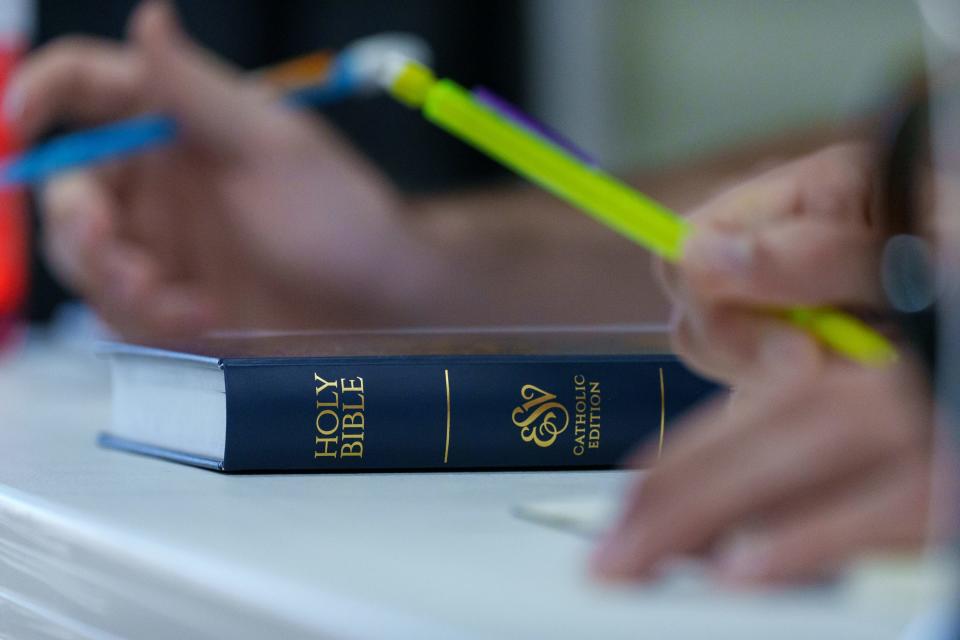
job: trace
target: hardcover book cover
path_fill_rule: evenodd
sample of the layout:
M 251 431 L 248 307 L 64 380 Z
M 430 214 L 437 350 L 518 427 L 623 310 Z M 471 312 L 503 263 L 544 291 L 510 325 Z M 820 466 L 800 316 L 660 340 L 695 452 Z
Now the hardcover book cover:
M 614 467 L 642 441 L 662 441 L 668 422 L 717 388 L 694 374 L 664 349 L 662 334 L 627 332 L 537 332 L 346 333 L 221 336 L 176 351 L 117 344 L 108 348 L 114 378 L 114 425 L 101 439 L 102 444 L 229 472 L 334 472 L 390 470 L 545 469 Z

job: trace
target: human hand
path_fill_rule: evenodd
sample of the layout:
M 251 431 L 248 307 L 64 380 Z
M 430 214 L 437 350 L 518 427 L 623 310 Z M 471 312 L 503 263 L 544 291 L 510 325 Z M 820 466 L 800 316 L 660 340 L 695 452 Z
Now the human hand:
M 878 263 L 879 239 L 870 219 L 871 179 L 867 150 L 854 144 L 831 147 L 748 180 L 707 203 L 690 216 L 695 228 L 679 265 L 661 264 L 662 279 L 675 306 L 673 348 L 694 368 L 708 376 L 733 385 L 814 374 L 832 359 L 813 338 L 766 311 L 798 305 L 873 307 L 881 300 Z
M 14 79 L 4 108 L 15 129 L 28 142 L 57 122 L 88 124 L 110 121 L 150 110 L 172 115 L 181 127 L 180 139 L 170 147 L 96 169 L 78 171 L 51 181 L 41 192 L 47 257 L 58 277 L 83 296 L 125 337 L 146 339 L 184 335 L 211 328 L 351 326 L 390 323 L 419 277 L 413 238 L 402 221 L 398 199 L 387 183 L 321 122 L 283 106 L 268 88 L 207 55 L 181 32 L 170 6 L 148 1 L 134 15 L 129 43 L 71 38 L 52 44 L 28 60 Z
M 641 454 L 638 465 L 651 470 L 630 489 L 620 520 L 595 554 L 593 568 L 598 577 L 609 581 L 651 578 L 666 560 L 685 555 L 704 556 L 716 577 L 727 583 L 746 584 L 819 578 L 836 570 L 854 555 L 867 550 L 914 548 L 922 543 L 927 532 L 929 499 L 932 479 L 930 398 L 907 366 L 894 370 L 863 370 L 837 361 L 815 380 L 795 380 L 791 385 L 758 388 L 740 396 L 730 405 L 714 405 L 698 412 L 674 431 L 658 461 L 653 447 Z

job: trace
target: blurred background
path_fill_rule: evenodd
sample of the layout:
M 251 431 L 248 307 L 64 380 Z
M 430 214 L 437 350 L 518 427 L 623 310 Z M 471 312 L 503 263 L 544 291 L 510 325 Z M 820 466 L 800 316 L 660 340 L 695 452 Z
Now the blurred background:
M 386 30 L 418 32 L 434 46 L 438 70 L 468 84 L 482 84 L 513 100 L 560 130 L 614 169 L 655 169 L 687 163 L 714 152 L 823 124 L 849 121 L 875 110 L 923 63 L 919 17 L 913 0 L 456 0 L 178 0 L 185 26 L 203 43 L 244 68 L 254 68 L 320 48 L 339 47 L 357 37 Z M 329 116 L 406 191 L 429 192 L 481 184 L 506 177 L 496 166 L 417 119 L 407 117 L 402 108 L 383 98 L 333 109 Z M 120 37 L 135 0 L 0 0 L 0 15 L 28 11 L 31 47 L 69 33 Z M 48 320 L 68 296 L 51 278 L 34 250 L 24 314 L 35 323 Z
M 876 108 L 923 66 L 923 44 L 919 12 L 913 0 L 607 0 L 596 2 L 570 0 L 534 0 L 527 5 L 532 109 L 593 150 L 609 165 L 621 167 L 660 166 L 787 130 L 799 130 L 820 123 L 840 122 Z

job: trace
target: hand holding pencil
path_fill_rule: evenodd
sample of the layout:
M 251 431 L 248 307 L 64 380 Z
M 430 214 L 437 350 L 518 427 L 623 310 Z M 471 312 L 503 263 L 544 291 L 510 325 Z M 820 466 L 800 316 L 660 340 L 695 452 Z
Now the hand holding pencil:
M 396 269 L 387 273 L 369 255 L 391 256 L 404 249 L 405 232 L 395 218 L 396 198 L 389 184 L 319 119 L 279 104 L 276 90 L 257 78 L 247 77 L 201 50 L 181 32 L 170 7 L 163 3 L 146 3 L 131 20 L 131 35 L 126 43 L 71 38 L 49 46 L 29 59 L 18 74 L 6 106 L 7 117 L 27 144 L 53 124 L 99 125 L 146 112 L 172 115 L 180 129 L 178 143 L 135 157 L 58 175 L 42 186 L 47 259 L 66 284 L 88 299 L 114 328 L 130 339 L 188 335 L 213 327 L 308 327 L 342 318 L 387 318 L 377 302 L 392 299 L 385 289 L 403 289 L 390 279 L 406 272 Z M 352 290 L 365 290 L 365 296 L 350 296 Z
M 431 70 L 419 63 L 398 55 L 385 62 L 382 84 L 396 99 L 422 112 L 427 119 L 613 230 L 667 261 L 680 262 L 688 258 L 691 237 L 696 235 L 692 225 L 665 206 L 584 160 L 564 143 L 553 138 L 527 119 L 484 98 L 485 93 L 478 89 L 469 91 L 450 79 L 437 79 Z M 899 355 L 889 341 L 856 317 L 837 309 L 801 305 L 763 310 L 779 319 L 807 332 L 823 346 L 848 359 L 870 367 L 884 367 L 897 361 Z
M 870 167 L 868 150 L 856 145 L 838 145 L 784 165 L 739 184 L 700 207 L 689 217 L 695 228 L 683 259 L 677 263 L 659 262 L 662 279 L 675 305 L 673 334 L 675 350 L 701 372 L 734 385 L 813 374 L 821 370 L 830 353 L 819 348 L 811 336 L 758 309 L 784 309 L 792 306 L 877 308 L 883 305 L 879 279 L 879 233 L 870 225 Z

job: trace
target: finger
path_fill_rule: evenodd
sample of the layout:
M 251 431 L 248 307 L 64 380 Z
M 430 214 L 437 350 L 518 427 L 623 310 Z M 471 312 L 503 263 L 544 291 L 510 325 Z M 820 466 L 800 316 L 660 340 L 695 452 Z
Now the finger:
M 867 148 L 860 144 L 842 144 L 833 146 L 783 165 L 736 186 L 718 196 L 691 214 L 690 218 L 699 226 L 720 231 L 737 231 L 750 228 L 757 228 L 783 219 L 800 215 L 839 222 L 853 222 L 862 226 L 867 221 L 870 199 L 871 164 Z
M 747 441 L 752 424 L 740 416 L 729 416 L 724 406 L 719 403 L 712 403 L 703 409 L 697 411 L 687 420 L 671 429 L 671 438 L 659 460 L 654 460 L 648 450 L 641 462 L 649 471 L 627 491 L 619 520 L 598 547 L 592 558 L 591 567 L 597 577 L 608 580 L 645 577 L 650 574 L 658 560 L 669 552 L 677 552 L 697 545 L 693 540 L 678 541 L 678 546 L 660 551 L 656 532 L 643 520 L 644 514 L 651 513 L 660 516 L 657 512 L 664 510 L 662 494 L 667 483 L 684 481 L 675 479 L 685 466 L 709 462 L 712 457 L 728 450 L 730 441 Z M 703 483 L 702 490 L 706 493 L 713 479 L 696 469 L 693 480 Z M 687 499 L 686 495 L 677 494 L 677 500 Z
M 74 172 L 50 181 L 41 192 L 40 209 L 43 216 L 43 244 L 47 261 L 52 271 L 62 283 L 77 293 L 85 296 L 91 294 L 97 286 L 96 258 L 113 239 L 114 229 L 115 204 L 105 184 L 93 172 Z
M 842 396 L 823 397 L 800 394 L 783 402 L 763 403 L 750 408 L 748 415 L 718 416 L 722 428 L 732 436 L 699 448 L 675 440 L 666 455 L 647 477 L 641 491 L 632 497 L 620 522 L 595 559 L 598 573 L 610 578 L 641 577 L 663 558 L 702 547 L 747 515 L 763 509 L 787 496 L 797 495 L 842 474 L 855 472 L 905 444 L 905 429 L 875 429 L 877 435 L 865 443 L 861 429 L 846 428 L 846 419 L 882 423 L 885 416 L 854 415 L 841 404 Z M 712 426 L 703 422 L 686 433 Z
M 152 256 L 135 246 L 118 242 L 103 251 L 97 268 L 102 284 L 90 301 L 107 323 L 127 339 L 140 340 L 152 340 L 193 336 L 212 327 L 216 318 L 216 307 L 211 297 L 190 284 L 166 280 L 158 264 Z
M 931 485 L 930 471 L 925 459 L 912 457 L 905 462 L 885 464 L 867 478 L 857 477 L 844 486 L 805 502 L 801 507 L 783 515 L 776 522 L 767 522 L 748 544 L 738 544 L 721 553 L 716 561 L 715 572 L 720 581 L 740 585 L 813 579 L 836 572 L 854 554 L 865 549 L 902 549 L 919 547 L 925 538 Z
M 54 180 L 43 190 L 41 202 L 45 222 L 44 239 L 47 258 L 54 271 L 62 281 L 91 302 L 109 324 L 126 337 L 143 339 L 167 336 L 189 335 L 209 327 L 216 319 L 212 299 L 185 286 L 165 281 L 157 260 L 145 251 L 121 240 L 114 234 L 116 207 L 104 180 L 89 172 L 77 172 Z
M 671 333 L 672 348 L 691 368 L 710 378 L 735 386 L 758 380 L 780 383 L 809 376 L 818 370 L 824 359 L 824 351 L 812 337 L 775 317 L 730 305 L 708 305 L 701 307 L 691 304 L 673 325 Z
M 288 140 L 296 144 L 313 131 L 305 116 L 291 112 L 277 101 L 275 94 L 264 85 L 244 80 L 239 73 L 200 48 L 181 30 L 174 10 L 168 2 L 149 1 L 142 4 L 131 21 L 131 30 L 138 49 L 144 54 L 146 71 L 151 80 L 151 96 L 158 107 L 175 117 L 190 139 L 197 140 L 221 152 L 256 153 L 276 145 L 266 141 Z
M 839 222 L 849 222 L 857 226 L 869 226 L 872 200 L 872 182 L 875 165 L 872 151 L 868 145 L 861 143 L 845 143 L 831 146 L 797 161 L 796 171 L 799 190 L 798 195 L 797 212 L 809 212 L 812 216 Z
M 787 171 L 779 169 L 741 183 L 722 193 L 691 213 L 689 219 L 699 227 L 707 228 L 717 231 L 737 231 L 761 226 L 794 214 L 798 208 L 800 188 L 795 178 Z
M 83 37 L 72 37 L 60 40 L 42 49 L 25 61 L 11 81 L 4 104 L 6 118 L 24 140 L 31 140 L 60 121 L 81 122 L 110 120 L 128 114 L 137 108 L 142 91 L 142 63 L 133 52 L 118 45 Z
M 683 263 L 684 284 L 705 299 L 735 301 L 740 304 L 759 306 L 842 304 L 866 306 L 879 304 L 882 297 L 879 275 L 879 246 L 874 234 L 858 228 L 838 225 L 830 221 L 814 219 L 797 219 L 747 233 L 712 233 L 708 231 L 693 234 L 686 247 Z
M 774 432 L 747 427 L 738 433 L 736 439 L 703 450 L 700 456 L 692 455 L 676 464 L 664 463 L 654 470 L 620 529 L 625 535 L 627 556 L 619 562 L 619 576 L 642 575 L 667 556 L 692 552 L 714 542 L 737 525 L 785 501 L 823 491 L 826 486 L 853 476 L 883 460 L 889 461 L 891 452 L 900 452 L 907 444 L 901 433 L 877 433 L 877 440 L 883 444 L 863 444 L 860 429 L 846 429 L 843 420 L 831 421 L 827 412 L 814 412 L 810 420 L 798 421 L 794 428 Z M 883 421 L 866 419 L 872 426 Z M 784 420 L 789 416 L 779 415 L 777 419 Z

